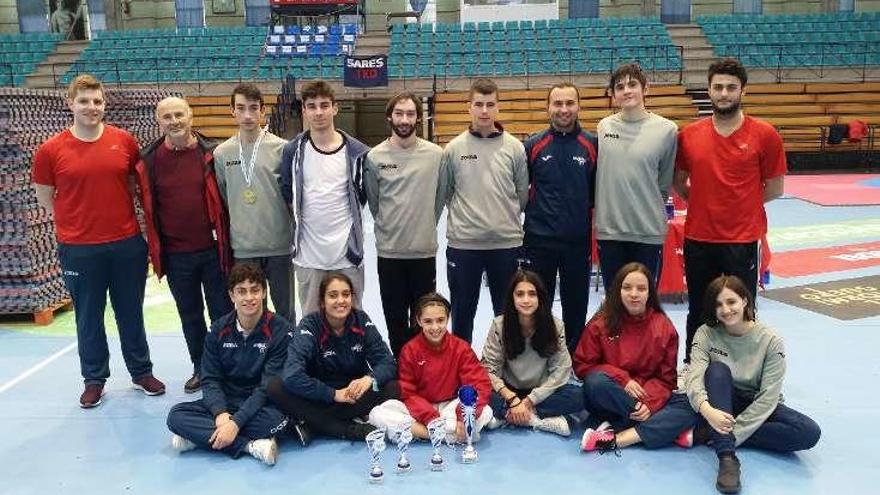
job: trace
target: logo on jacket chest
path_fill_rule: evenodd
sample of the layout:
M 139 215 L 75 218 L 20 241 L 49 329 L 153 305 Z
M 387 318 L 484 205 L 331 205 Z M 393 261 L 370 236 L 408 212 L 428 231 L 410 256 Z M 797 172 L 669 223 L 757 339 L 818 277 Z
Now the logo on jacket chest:
M 467 155 L 461 155 L 460 157 L 460 161 L 463 162 L 469 162 L 478 160 L 478 156 L 475 154 L 469 154 Z
M 238 166 L 242 163 L 241 162 L 240 160 L 230 160 L 225 162 L 225 167 Z
M 709 352 L 717 354 L 725 357 L 729 357 L 728 353 L 720 349 L 713 347 L 709 347 Z
M 233 342 L 225 342 L 222 347 L 225 348 L 237 348 L 239 347 L 237 343 Z
M 608 139 L 620 139 L 620 135 L 616 133 L 605 133 L 603 136 L 603 138 Z
M 402 166 L 398 164 L 394 163 L 379 163 L 377 166 L 380 171 L 386 173 L 395 173 L 399 171 Z
M 586 158 L 585 158 L 581 156 L 574 156 L 572 158 L 574 162 L 581 166 L 585 166 L 587 162 Z
M 363 348 L 363 344 L 359 343 L 354 345 L 351 348 L 352 352 L 358 353 L 362 352 Z
M 323 351 L 322 356 L 322 358 L 327 359 L 336 356 L 336 352 L 334 350 L 330 349 L 330 350 Z
M 260 342 L 262 343 L 254 343 L 252 347 L 258 349 L 261 354 L 265 354 L 267 351 L 268 345 L 265 343 Z

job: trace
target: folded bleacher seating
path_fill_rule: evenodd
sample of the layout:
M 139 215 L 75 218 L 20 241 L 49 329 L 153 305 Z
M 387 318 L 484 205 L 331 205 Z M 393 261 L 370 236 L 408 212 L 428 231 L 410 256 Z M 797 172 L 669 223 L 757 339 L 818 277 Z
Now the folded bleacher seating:
M 664 25 L 656 17 L 632 17 L 628 18 L 583 18 L 579 19 L 466 23 L 460 24 L 396 24 L 391 27 L 390 76 L 403 78 L 443 76 L 453 77 L 483 75 L 508 76 L 607 72 L 623 62 L 636 61 L 649 70 L 680 70 L 682 65 L 679 49 L 673 43 Z

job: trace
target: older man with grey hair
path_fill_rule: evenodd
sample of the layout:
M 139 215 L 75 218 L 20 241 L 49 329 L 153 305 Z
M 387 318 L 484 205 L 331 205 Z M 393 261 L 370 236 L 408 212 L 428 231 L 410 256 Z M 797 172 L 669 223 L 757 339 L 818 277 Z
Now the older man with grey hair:
M 213 321 L 232 311 L 232 304 L 226 292 L 226 276 L 232 260 L 228 234 L 228 217 L 221 198 L 214 173 L 213 154 L 214 144 L 192 130 L 193 113 L 186 101 L 180 98 L 168 97 L 158 103 L 155 116 L 164 136 L 142 151 L 143 165 L 140 169 L 151 261 L 156 275 L 160 278 L 167 273 L 169 286 L 176 304 L 194 371 L 183 387 L 189 394 L 200 389 L 199 372 L 207 327 L 204 317 L 204 302 Z

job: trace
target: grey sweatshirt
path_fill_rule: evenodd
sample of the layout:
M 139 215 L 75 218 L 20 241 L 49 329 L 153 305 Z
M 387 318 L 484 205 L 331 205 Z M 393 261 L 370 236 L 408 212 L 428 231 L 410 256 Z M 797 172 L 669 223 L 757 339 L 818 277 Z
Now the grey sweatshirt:
M 698 411 L 702 403 L 708 400 L 704 382 L 704 374 L 709 363 L 718 361 L 727 365 L 731 370 L 736 393 L 753 401 L 737 418 L 733 431 L 737 446 L 747 440 L 767 419 L 783 400 L 782 388 L 786 365 L 783 340 L 764 324 L 756 322 L 752 330 L 743 336 L 732 336 L 721 326 L 717 327 L 701 326 L 697 331 L 692 346 L 689 372 L 685 380 L 685 388 L 693 410 Z
M 287 255 L 291 253 L 292 241 L 292 222 L 289 210 L 281 194 L 278 178 L 280 174 L 282 150 L 287 141 L 267 131 L 257 153 L 252 180 L 252 185 L 257 197 L 255 204 L 246 204 L 241 196 L 246 186 L 240 163 L 238 134 L 219 145 L 214 151 L 216 177 L 221 194 L 229 210 L 231 243 L 235 258 L 250 258 Z M 244 160 L 250 160 L 253 149 L 253 143 L 243 145 Z
M 559 339 L 559 347 L 557 352 L 548 358 L 541 357 L 531 345 L 531 339 L 526 339 L 525 350 L 513 360 L 506 360 L 502 336 L 503 316 L 497 316 L 492 323 L 483 350 L 481 362 L 488 373 L 492 384 L 493 390 L 497 391 L 506 385 L 518 389 L 531 389 L 528 398 L 536 405 L 543 401 L 559 388 L 567 383 L 572 371 L 572 361 L 566 346 L 564 324 L 556 318 L 554 319 Z
M 665 205 L 673 179 L 677 144 L 677 127 L 673 122 L 653 113 L 639 121 L 625 121 L 619 113 L 602 119 L 597 126 L 597 135 L 599 143 L 594 219 L 597 239 L 656 244 L 663 244 L 667 229 Z
M 410 259 L 435 257 L 437 248 L 436 227 L 444 205 L 443 198 L 437 195 L 446 189 L 441 183 L 440 168 L 442 148 L 418 137 L 416 144 L 407 150 L 393 147 L 387 139 L 368 152 L 364 165 L 364 187 L 370 210 L 374 219 L 374 227 L 378 256 L 386 258 L 399 258 Z M 447 180 L 444 173 L 442 180 Z
M 465 131 L 447 144 L 443 154 L 442 167 L 447 175 L 446 192 L 445 196 L 448 209 L 447 224 L 448 245 L 452 248 L 482 250 L 515 248 L 522 245 L 523 232 L 521 216 L 528 199 L 528 171 L 523 144 L 507 132 L 500 132 L 492 137 L 484 138 L 473 135 L 470 131 Z

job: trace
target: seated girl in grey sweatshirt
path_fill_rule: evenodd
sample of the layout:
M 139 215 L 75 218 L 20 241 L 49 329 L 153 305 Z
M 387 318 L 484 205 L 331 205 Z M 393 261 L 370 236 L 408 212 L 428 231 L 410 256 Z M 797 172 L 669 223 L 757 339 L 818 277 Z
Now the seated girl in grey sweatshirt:
M 488 427 L 499 427 L 505 424 L 529 427 L 566 436 L 570 435 L 570 428 L 565 415 L 579 413 L 584 409 L 582 393 L 579 386 L 568 383 L 571 372 L 571 358 L 567 349 L 563 323 L 551 314 L 552 303 L 540 278 L 535 272 L 518 270 L 513 277 L 505 299 L 504 313 L 493 320 L 483 349 L 482 363 L 489 374 L 493 389 L 490 403 L 496 419 Z
M 704 325 L 697 330 L 691 353 L 691 364 L 686 380 L 686 392 L 691 405 L 704 419 L 704 428 L 697 427 L 696 440 L 710 441 L 719 459 L 719 469 L 716 487 L 723 493 L 737 493 L 740 489 L 740 463 L 734 452 L 740 445 L 779 452 L 790 452 L 812 448 L 819 440 L 820 428 L 813 420 L 783 404 L 782 387 L 785 371 L 785 351 L 782 339 L 763 323 L 756 321 L 753 296 L 740 279 L 734 276 L 720 276 L 709 285 L 705 297 Z

